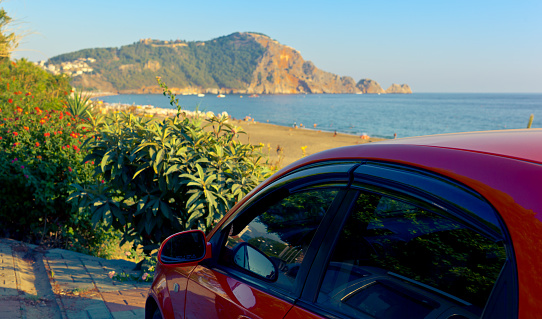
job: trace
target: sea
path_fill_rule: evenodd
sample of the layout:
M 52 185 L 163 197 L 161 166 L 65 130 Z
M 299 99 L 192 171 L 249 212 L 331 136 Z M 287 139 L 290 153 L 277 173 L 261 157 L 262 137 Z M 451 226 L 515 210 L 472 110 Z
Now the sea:
M 233 119 L 252 118 L 256 121 L 290 127 L 294 126 L 325 131 L 385 138 L 404 137 L 461 132 L 526 128 L 532 114 L 534 117 L 531 128 L 542 128 L 542 93 L 414 93 L 412 94 L 333 94 L 261 95 L 257 98 L 246 95 L 226 95 L 223 99 L 211 94 L 200 97 L 193 95 L 178 95 L 179 103 L 184 110 L 212 111 L 216 114 L 226 111 Z M 162 108 L 172 108 L 167 97 L 159 94 L 145 95 L 115 95 L 97 98 L 105 102 L 135 105 L 151 105 Z

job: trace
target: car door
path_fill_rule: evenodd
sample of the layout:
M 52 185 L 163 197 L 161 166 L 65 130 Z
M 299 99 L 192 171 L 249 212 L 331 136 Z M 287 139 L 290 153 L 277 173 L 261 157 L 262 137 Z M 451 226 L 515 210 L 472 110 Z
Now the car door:
M 358 165 L 351 163 L 342 163 L 309 168 L 295 172 L 273 183 L 257 194 L 230 217 L 208 241 L 213 245 L 213 258 L 197 266 L 190 275 L 186 291 L 185 318 L 281 318 L 285 316 L 300 295 L 314 258 L 335 212 L 342 202 L 349 180 L 349 172 Z
M 353 172 L 353 181 L 313 263 L 301 297 L 285 318 L 517 318 L 517 294 L 514 256 L 507 233 L 494 209 L 481 197 L 468 188 L 435 174 L 403 166 L 366 162 Z

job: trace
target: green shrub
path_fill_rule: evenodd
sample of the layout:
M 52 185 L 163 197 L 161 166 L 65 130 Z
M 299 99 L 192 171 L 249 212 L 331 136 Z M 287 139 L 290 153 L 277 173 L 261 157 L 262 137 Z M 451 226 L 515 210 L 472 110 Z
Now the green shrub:
M 90 99 L 90 95 L 86 94 L 82 92 L 76 92 L 72 95 L 68 96 L 66 101 L 67 111 L 75 116 L 82 117 L 87 117 L 87 112 L 91 112 L 91 107 L 92 105 Z
M 78 219 L 77 215 L 81 213 L 78 208 L 74 209 L 66 201 L 70 191 L 69 185 L 73 183 L 86 183 L 92 179 L 93 168 L 91 163 L 83 163 L 86 152 L 81 149 L 81 143 L 86 136 L 89 125 L 85 126 L 82 118 L 72 116 L 65 110 L 66 96 L 71 89 L 66 78 L 62 76 L 52 76 L 25 60 L 13 61 L 5 60 L 0 62 L 0 198 L 0 228 L 4 235 L 24 240 L 35 241 L 53 238 L 60 242 L 60 238 L 71 226 L 80 237 L 84 234 L 78 230 L 79 225 L 74 224 Z M 86 233 L 90 239 L 93 234 Z
M 86 187 L 80 184 L 73 184 L 76 190 L 71 197 L 82 207 L 90 207 L 94 224 L 103 221 L 124 233 L 124 240 L 134 241 L 134 245 L 143 244 L 148 251 L 168 236 L 176 232 L 197 228 L 207 231 L 241 198 L 271 173 L 259 151 L 260 147 L 241 143 L 238 139 L 239 129 L 229 123 L 227 117 L 214 117 L 209 119 L 189 118 L 183 116 L 174 97 L 162 83 L 165 95 L 170 95 L 170 102 L 178 107 L 179 113 L 175 118 L 168 118 L 160 122 L 136 117 L 131 114 L 114 114 L 93 129 L 99 133 L 85 142 L 90 153 L 85 160 L 97 162 L 95 176 L 102 182 Z

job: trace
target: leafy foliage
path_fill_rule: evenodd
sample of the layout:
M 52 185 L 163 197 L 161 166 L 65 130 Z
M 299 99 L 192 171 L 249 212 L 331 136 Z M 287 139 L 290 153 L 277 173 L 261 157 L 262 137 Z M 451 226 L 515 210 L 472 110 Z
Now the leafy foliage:
M 87 183 L 92 177 L 91 164 L 82 161 L 86 153 L 81 148 L 81 141 L 87 135 L 85 120 L 65 111 L 66 96 L 71 89 L 67 78 L 48 74 L 25 60 L 20 60 L 17 63 L 7 60 L 0 61 L 0 197 L 0 228 L 6 235 L 31 241 L 50 238 L 51 234 L 65 233 L 71 226 L 79 230 L 79 223 L 85 219 L 77 209 L 66 203 L 70 183 Z M 93 233 L 89 226 L 87 230 Z
M 81 207 L 90 207 L 94 224 L 103 221 L 124 233 L 124 240 L 134 241 L 134 245 L 143 244 L 149 249 L 173 233 L 189 229 L 209 230 L 232 206 L 271 172 L 266 166 L 259 151 L 260 147 L 238 142 L 239 129 L 229 123 L 227 116 L 205 119 L 184 117 L 175 98 L 159 80 L 164 90 L 164 95 L 170 95 L 170 101 L 178 106 L 179 114 L 174 118 L 168 118 L 160 122 L 136 117 L 131 114 L 115 114 L 94 128 L 97 134 L 85 142 L 90 153 L 84 161 L 96 161 L 95 176 L 101 179 L 100 183 L 86 187 L 80 184 L 74 184 L 76 191 L 71 196 Z
M 92 105 L 90 99 L 90 95 L 84 94 L 83 92 L 79 92 L 67 97 L 66 104 L 68 112 L 69 112 L 75 116 L 82 117 L 86 115 L 90 110 Z
M 117 89 L 131 89 L 155 85 L 154 78 L 159 75 L 167 82 L 176 87 L 192 86 L 241 89 L 246 87 L 252 80 L 253 73 L 259 60 L 264 52 L 264 48 L 247 34 L 235 33 L 227 36 L 204 42 L 190 42 L 178 41 L 165 43 L 165 41 L 139 42 L 117 48 L 105 48 L 87 49 L 71 53 L 60 55 L 50 59 L 51 63 L 57 63 L 73 61 L 79 58 L 93 58 L 97 60 L 92 66 L 96 73 L 101 75 Z M 149 67 L 148 62 L 152 62 L 160 68 Z

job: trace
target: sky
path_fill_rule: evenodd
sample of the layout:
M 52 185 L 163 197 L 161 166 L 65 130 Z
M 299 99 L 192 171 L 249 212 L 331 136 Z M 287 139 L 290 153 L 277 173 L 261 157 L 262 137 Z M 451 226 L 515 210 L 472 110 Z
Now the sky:
M 300 51 L 304 59 L 312 61 L 319 69 L 342 76 L 351 76 L 356 82 L 365 78 L 374 79 L 385 89 L 394 83 L 407 84 L 416 92 L 523 92 L 542 93 L 542 1 L 458 0 L 454 1 L 354 0 L 343 1 L 297 0 L 250 1 L 238 0 L 222 1 L 148 0 L 1 0 L 0 4 L 16 22 L 12 27 L 23 39 L 13 57 L 17 59 L 24 57 L 32 61 L 45 60 L 60 54 L 96 47 L 118 47 L 134 43 L 143 38 L 166 40 L 206 41 L 236 32 L 259 32 Z

